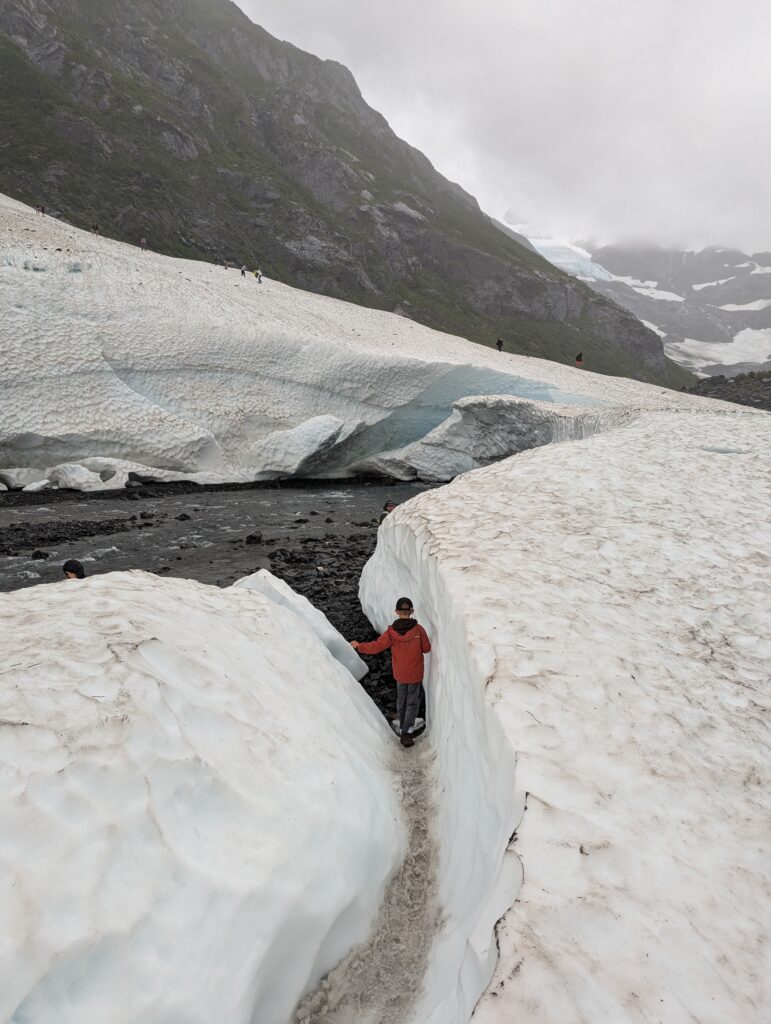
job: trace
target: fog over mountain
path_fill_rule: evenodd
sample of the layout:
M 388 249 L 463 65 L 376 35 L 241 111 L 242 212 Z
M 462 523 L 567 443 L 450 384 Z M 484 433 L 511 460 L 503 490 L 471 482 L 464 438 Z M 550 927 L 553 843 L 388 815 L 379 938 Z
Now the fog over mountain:
M 238 0 L 241 7 L 269 31 L 319 55 L 339 60 L 352 69 L 368 101 L 385 115 L 398 134 L 423 150 L 441 171 L 471 191 L 488 211 L 500 217 L 508 210 L 534 234 L 612 241 L 653 241 L 679 249 L 728 244 L 752 253 L 771 246 L 771 132 L 771 70 L 766 51 L 771 32 L 771 4 L 766 0 L 738 0 L 728 7 L 723 0 L 606 0 L 478 1 L 472 5 L 460 0 L 393 0 L 388 4 L 357 3 L 352 0 Z

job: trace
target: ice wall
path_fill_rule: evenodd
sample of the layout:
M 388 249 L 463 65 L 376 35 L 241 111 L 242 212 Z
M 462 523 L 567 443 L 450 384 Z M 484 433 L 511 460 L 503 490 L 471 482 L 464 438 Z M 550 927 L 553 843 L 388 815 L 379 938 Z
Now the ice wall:
M 317 625 L 282 591 L 282 605 L 250 588 L 219 589 L 131 572 L 31 588 L 0 597 L 0 820 L 0 1019 L 15 1024 L 213 1024 L 288 1024 L 297 1000 L 371 931 L 387 882 L 404 855 L 405 834 L 388 764 L 394 738 L 365 693 L 317 635 Z
M 377 549 L 362 575 L 360 594 L 364 611 L 380 629 L 392 619 L 393 594 L 409 594 L 415 605 L 417 618 L 427 628 L 433 644 L 426 684 L 431 743 L 436 760 L 439 846 L 441 855 L 439 896 L 444 924 L 436 940 L 421 999 L 411 1020 L 425 1024 L 465 1024 L 493 974 L 497 954 L 493 930 L 495 923 L 513 903 L 522 881 L 521 863 L 508 845 L 523 812 L 524 796 L 514 789 L 515 756 L 485 698 L 485 688 L 495 669 L 495 651 L 468 634 L 463 615 L 464 602 L 473 600 L 473 590 L 465 593 L 449 586 L 441 564 L 432 551 L 430 516 L 408 517 L 404 505 L 389 516 L 380 529 Z M 470 550 L 467 565 L 474 565 Z
M 500 429 L 494 449 L 458 444 L 458 408 L 470 428 L 471 407 L 457 404 L 474 399 L 480 410 L 489 396 L 507 397 L 523 418 L 544 419 L 543 405 L 555 409 L 563 423 L 603 409 L 668 407 L 693 408 L 707 401 L 536 359 L 502 353 L 430 329 L 398 316 L 303 292 L 266 279 L 262 286 L 222 267 L 164 257 L 77 230 L 0 196 L 0 220 L 5 258 L 0 267 L 0 481 L 8 486 L 96 488 L 123 486 L 128 479 L 192 479 L 199 482 L 240 481 L 296 476 L 347 476 L 367 465 L 400 475 L 449 479 L 454 473 L 518 451 L 525 439 L 523 431 Z M 425 442 L 435 457 L 429 470 L 418 446 Z
M 580 440 L 548 445 L 462 476 L 399 507 L 380 527 L 377 549 L 361 580 L 364 609 L 379 626 L 390 619 L 394 596 L 407 593 L 432 637 L 427 734 L 439 775 L 440 895 L 445 918 L 414 1024 L 463 1024 L 473 1011 L 480 1024 L 621 1021 L 640 1024 L 653 1020 L 765 1023 L 767 928 L 761 912 L 770 899 L 763 847 L 771 814 L 767 776 L 768 667 L 771 660 L 771 521 L 767 514 L 771 480 L 771 420 L 766 414 L 724 406 L 703 413 L 652 411 Z M 521 859 L 525 882 L 515 903 L 520 868 L 511 848 Z M 522 806 L 522 790 L 527 792 L 527 810 L 510 843 Z

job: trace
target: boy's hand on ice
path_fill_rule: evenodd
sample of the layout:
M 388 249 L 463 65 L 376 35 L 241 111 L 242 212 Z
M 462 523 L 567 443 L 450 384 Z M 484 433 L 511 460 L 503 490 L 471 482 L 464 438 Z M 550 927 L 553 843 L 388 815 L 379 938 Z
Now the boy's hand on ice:
M 352 646 L 354 650 L 358 649 L 359 645 L 359 642 L 355 641 L 350 641 L 350 645 Z

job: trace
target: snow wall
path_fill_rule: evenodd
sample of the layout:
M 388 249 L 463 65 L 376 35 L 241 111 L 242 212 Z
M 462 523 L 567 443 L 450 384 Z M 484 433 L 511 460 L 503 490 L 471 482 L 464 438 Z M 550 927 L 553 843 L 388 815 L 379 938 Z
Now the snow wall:
M 578 442 L 544 447 L 469 474 L 401 505 L 380 526 L 377 549 L 362 575 L 360 594 L 366 613 L 379 627 L 391 620 L 394 596 L 409 594 L 433 642 L 427 679 L 429 741 L 436 760 L 441 903 L 444 919 L 414 1024 L 466 1024 L 470 1016 L 485 1022 L 684 1022 L 765 1024 L 769 1002 L 765 910 L 768 905 L 768 668 L 771 661 L 771 518 L 771 416 L 726 404 L 702 414 L 660 412 Z
M 131 571 L 31 588 L 0 597 L 0 1018 L 12 1024 L 286 1024 L 299 998 L 371 931 L 387 882 L 404 857 L 405 833 L 389 767 L 394 738 L 369 698 L 278 588 L 282 603 L 246 587 L 223 590 Z
M 494 924 L 511 906 L 522 883 L 522 865 L 509 845 L 524 810 L 524 795 L 514 791 L 515 756 L 491 708 L 485 703 L 485 687 L 495 671 L 495 651 L 468 638 L 463 617 L 463 604 L 474 595 L 454 592 L 443 576 L 441 563 L 432 555 L 430 519 L 420 522 L 407 518 L 407 504 L 391 514 L 380 528 L 377 548 L 361 577 L 360 596 L 366 614 L 380 629 L 393 619 L 393 594 L 409 594 L 433 644 L 426 684 L 430 738 L 436 761 L 439 848 L 441 855 L 439 899 L 444 923 L 433 949 L 422 1002 L 412 1018 L 421 1024 L 466 1024 L 493 974 L 497 957 Z
M 0 273 L 0 486 L 36 490 L 55 487 L 91 490 L 122 487 L 135 480 L 248 481 L 295 477 L 344 477 L 373 471 L 404 479 L 443 480 L 532 446 L 591 433 L 622 409 L 699 406 L 707 400 L 654 388 L 635 381 L 600 376 L 552 362 L 503 353 L 436 331 L 396 315 L 312 294 L 266 279 L 262 285 L 206 263 L 168 258 L 72 228 L 0 195 L 3 256 Z

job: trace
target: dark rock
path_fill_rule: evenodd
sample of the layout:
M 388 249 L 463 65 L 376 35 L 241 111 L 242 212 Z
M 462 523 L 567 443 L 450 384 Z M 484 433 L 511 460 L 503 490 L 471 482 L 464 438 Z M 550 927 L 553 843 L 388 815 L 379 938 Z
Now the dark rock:
M 256 531 L 246 536 L 245 541 L 246 544 L 257 544 L 262 543 L 263 536 L 261 531 Z
M 176 516 L 175 519 L 179 521 L 187 521 L 191 519 L 192 518 L 189 514 L 185 513 L 181 513 L 181 514 Z
M 110 4 L 5 0 L 0 5 L 0 32 L 11 79 L 23 77 L 23 87 L 8 93 L 6 120 L 15 125 L 15 146 L 5 148 L 0 166 L 0 191 L 34 197 L 85 225 L 93 220 L 100 202 L 114 234 L 133 243 L 147 231 L 155 249 L 171 255 L 227 256 L 262 267 L 295 286 L 399 313 L 477 341 L 491 341 L 503 333 L 509 350 L 572 362 L 577 350 L 591 351 L 592 369 L 669 380 L 661 339 L 624 310 L 543 259 L 485 214 L 472 196 L 440 174 L 425 156 L 396 136 L 383 117 L 367 105 L 350 71 L 334 61 L 322 60 L 268 34 L 227 0 L 140 0 Z M 223 154 L 239 152 L 238 166 Z M 128 162 L 140 169 L 126 177 Z
M 49 552 L 43 551 L 38 549 L 38 550 L 33 551 L 30 557 L 33 560 L 41 560 L 49 558 Z

